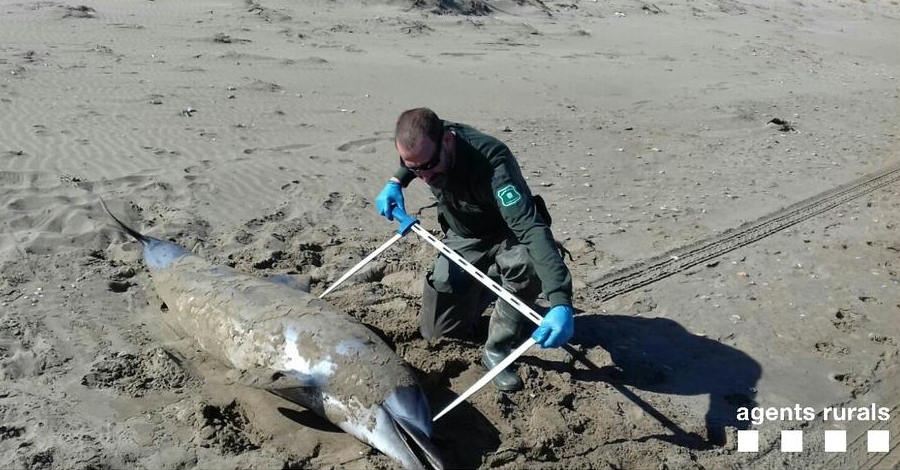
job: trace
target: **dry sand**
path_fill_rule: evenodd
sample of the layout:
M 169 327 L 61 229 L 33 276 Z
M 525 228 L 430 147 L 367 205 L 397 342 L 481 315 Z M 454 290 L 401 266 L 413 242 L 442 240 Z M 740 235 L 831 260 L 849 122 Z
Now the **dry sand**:
M 453 467 L 564 468 L 897 468 L 900 431 L 900 285 L 900 185 L 897 181 L 900 116 L 900 8 L 896 0 L 745 0 L 512 2 L 209 0 L 86 0 L 82 3 L 3 1 L 0 15 L 0 468 L 390 468 L 393 462 L 296 405 L 229 381 L 228 371 L 168 329 L 135 244 L 114 230 L 98 204 L 99 196 L 147 234 L 176 241 L 214 261 L 260 275 L 293 273 L 318 292 L 387 238 L 394 227 L 376 215 L 371 202 L 397 164 L 391 133 L 396 114 L 409 107 L 430 106 L 444 118 L 472 124 L 507 141 L 554 215 L 554 233 L 569 248 L 579 314 L 573 343 L 590 367 L 559 350 L 533 350 L 521 361 L 527 389 L 509 396 L 486 389 L 436 424 L 434 439 Z M 375 328 L 418 372 L 435 410 L 480 377 L 478 341 L 424 342 L 416 331 L 420 281 L 435 251 L 409 236 L 357 279 L 329 296 L 334 304 Z M 889 407 L 891 419 L 824 420 L 824 416 L 755 425 L 737 418 L 739 407 L 859 407 Z M 407 191 L 407 205 L 433 230 L 435 211 L 425 185 L 414 183 Z M 891 429 L 891 454 L 866 452 L 867 429 Z M 847 429 L 848 453 L 823 452 L 825 429 Z M 780 453 L 781 429 L 804 430 L 804 452 Z M 737 429 L 759 430 L 759 453 L 736 452 Z M 860 186 L 852 181 L 884 170 L 883 178 Z M 850 182 L 848 192 L 826 193 Z

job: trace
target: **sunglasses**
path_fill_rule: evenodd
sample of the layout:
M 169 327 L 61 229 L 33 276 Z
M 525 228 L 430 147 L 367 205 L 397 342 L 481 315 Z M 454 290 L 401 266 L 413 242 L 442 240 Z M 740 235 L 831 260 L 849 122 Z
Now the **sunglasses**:
M 417 166 L 411 166 L 405 165 L 401 158 L 401 165 L 414 172 L 419 172 L 431 170 L 437 166 L 440 162 L 440 156 L 442 148 L 442 140 L 444 139 L 439 139 L 433 155 L 428 161 L 421 165 Z

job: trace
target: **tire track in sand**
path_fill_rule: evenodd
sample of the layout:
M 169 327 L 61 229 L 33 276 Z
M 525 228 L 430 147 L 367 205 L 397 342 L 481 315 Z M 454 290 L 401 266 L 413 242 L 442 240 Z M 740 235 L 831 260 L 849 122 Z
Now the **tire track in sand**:
M 593 300 L 602 302 L 658 281 L 734 250 L 750 244 L 883 187 L 900 181 L 900 163 L 822 193 L 754 221 L 691 245 L 673 250 L 649 260 L 586 282 L 592 290 L 586 295 Z
M 826 464 L 825 468 L 851 468 L 856 467 L 862 469 L 898 468 L 900 464 L 900 418 L 900 405 L 894 405 L 890 411 L 891 419 L 886 422 L 882 421 L 874 421 L 863 429 L 857 431 L 853 440 L 847 443 L 847 452 L 840 454 Z M 889 434 L 889 452 L 868 452 L 868 434 L 869 430 L 887 430 Z

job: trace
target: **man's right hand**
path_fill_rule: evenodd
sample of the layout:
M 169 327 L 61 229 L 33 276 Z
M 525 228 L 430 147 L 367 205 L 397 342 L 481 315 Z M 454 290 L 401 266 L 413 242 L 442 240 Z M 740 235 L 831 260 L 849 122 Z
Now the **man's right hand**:
M 391 179 L 385 186 L 375 199 L 375 204 L 379 214 L 385 217 L 389 220 L 393 220 L 392 210 L 395 205 L 405 213 L 404 198 L 402 192 L 402 185 L 398 182 Z

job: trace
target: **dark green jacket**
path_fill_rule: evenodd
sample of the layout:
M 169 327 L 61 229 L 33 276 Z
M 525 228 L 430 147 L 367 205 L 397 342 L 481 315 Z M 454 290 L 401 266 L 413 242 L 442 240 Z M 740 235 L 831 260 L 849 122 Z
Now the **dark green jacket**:
M 430 187 L 438 202 L 439 215 L 443 228 L 465 238 L 491 239 L 499 242 L 511 232 L 526 248 L 533 261 L 534 268 L 551 305 L 571 304 L 572 292 L 571 276 L 557 247 L 548 224 L 539 213 L 530 190 L 512 153 L 504 143 L 469 126 L 445 121 L 444 126 L 456 135 L 456 160 L 448 175 L 448 186 L 443 189 Z M 394 176 L 406 187 L 416 176 L 413 172 L 401 166 Z

